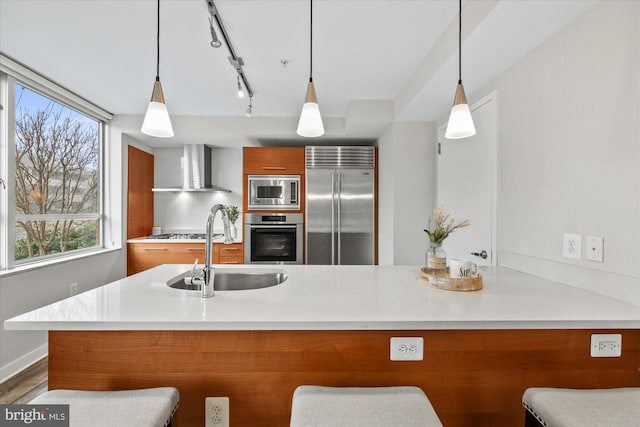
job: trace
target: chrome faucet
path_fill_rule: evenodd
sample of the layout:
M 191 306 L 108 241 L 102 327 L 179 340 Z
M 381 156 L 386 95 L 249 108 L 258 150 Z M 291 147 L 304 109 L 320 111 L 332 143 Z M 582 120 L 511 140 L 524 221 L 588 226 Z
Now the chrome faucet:
M 201 297 L 206 298 L 214 296 L 214 286 L 215 270 L 212 263 L 212 240 L 214 217 L 220 210 L 224 226 L 224 244 L 232 244 L 233 240 L 230 236 L 230 226 L 227 212 L 225 207 L 221 204 L 216 204 L 211 209 L 209 213 L 206 225 L 205 244 L 205 264 L 202 271 L 202 276 L 186 278 L 191 284 L 200 285 L 201 289 Z M 195 273 L 195 265 L 194 270 Z

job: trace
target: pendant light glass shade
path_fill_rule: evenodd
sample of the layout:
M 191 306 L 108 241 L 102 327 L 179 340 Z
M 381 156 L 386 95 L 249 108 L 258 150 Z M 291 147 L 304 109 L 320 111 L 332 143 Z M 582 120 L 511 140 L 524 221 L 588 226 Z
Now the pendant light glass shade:
M 308 85 L 307 94 L 305 101 L 302 108 L 297 130 L 297 135 L 305 137 L 318 137 L 324 135 L 324 129 L 313 82 L 311 80 Z
M 456 94 L 454 100 L 454 104 L 452 108 L 444 138 L 451 139 L 459 139 L 469 137 L 475 135 L 476 131 L 467 101 L 462 83 L 458 83 L 456 90 Z
M 146 112 L 141 129 L 141 132 L 149 136 L 165 138 L 174 136 L 171 122 L 165 102 L 162 88 L 159 77 L 160 49 L 159 34 L 160 36 L 160 0 L 157 0 L 157 36 L 156 40 L 157 50 L 156 77 L 152 93 L 151 99 Z
M 145 115 L 141 130 L 146 135 L 157 137 L 173 137 L 174 135 L 171 122 L 164 99 L 161 83 L 158 78 L 154 85 L 152 96 Z
M 462 56 L 461 54 L 462 20 L 461 16 L 462 12 L 462 0 L 459 0 L 459 36 L 458 40 L 459 70 L 459 77 L 454 99 L 453 105 L 445 134 L 445 138 L 450 139 L 457 139 L 466 138 L 475 135 L 476 131 L 467 101 L 463 85 L 462 86 L 461 69 L 462 71 L 461 60 Z

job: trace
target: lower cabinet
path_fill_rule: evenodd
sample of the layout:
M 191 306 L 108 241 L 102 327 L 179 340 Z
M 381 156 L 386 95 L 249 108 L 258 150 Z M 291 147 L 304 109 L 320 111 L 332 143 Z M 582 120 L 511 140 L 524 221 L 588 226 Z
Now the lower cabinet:
M 239 244 L 232 244 L 228 245 L 220 244 L 216 244 L 216 249 L 219 255 L 218 264 L 244 264 L 244 250 L 242 242 Z
M 131 275 L 151 268 L 163 264 L 193 264 L 197 259 L 199 264 L 204 264 L 205 260 L 205 243 L 129 243 L 127 246 L 127 275 Z M 229 245 L 225 245 L 221 243 L 213 243 L 212 263 L 217 264 L 244 264 L 243 249 L 243 243 L 236 243 Z

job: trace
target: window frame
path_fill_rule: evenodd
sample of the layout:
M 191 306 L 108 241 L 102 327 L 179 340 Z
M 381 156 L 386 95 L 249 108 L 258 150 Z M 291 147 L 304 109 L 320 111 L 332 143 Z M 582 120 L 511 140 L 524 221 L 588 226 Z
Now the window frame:
M 109 227 L 107 223 L 109 216 L 106 211 L 107 183 L 107 148 L 106 140 L 112 115 L 61 86 L 8 57 L 0 53 L 0 177 L 6 185 L 0 184 L 0 212 L 7 213 L 0 217 L 0 273 L 10 271 L 17 267 L 47 265 L 59 261 L 64 262 L 72 258 L 107 248 L 105 230 Z M 98 214 L 60 214 L 42 215 L 50 219 L 61 217 L 80 219 L 99 219 L 99 225 L 97 246 L 62 252 L 16 261 L 15 256 L 15 230 L 17 219 L 24 216 L 16 214 L 15 195 L 16 152 L 15 129 L 15 91 L 17 83 L 62 105 L 98 122 L 98 169 Z

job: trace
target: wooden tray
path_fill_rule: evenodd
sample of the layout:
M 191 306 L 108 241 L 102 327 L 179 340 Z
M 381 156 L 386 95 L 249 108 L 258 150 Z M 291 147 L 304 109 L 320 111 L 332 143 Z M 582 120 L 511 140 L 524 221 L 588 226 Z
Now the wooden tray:
M 421 280 L 427 281 L 430 285 L 440 289 L 452 291 L 473 291 L 482 289 L 483 286 L 482 277 L 479 273 L 473 276 L 465 278 L 449 278 L 449 267 L 444 270 L 438 270 L 424 267 L 420 269 L 420 276 Z

